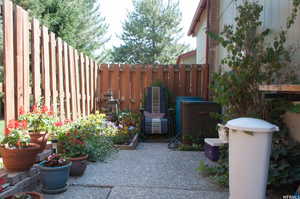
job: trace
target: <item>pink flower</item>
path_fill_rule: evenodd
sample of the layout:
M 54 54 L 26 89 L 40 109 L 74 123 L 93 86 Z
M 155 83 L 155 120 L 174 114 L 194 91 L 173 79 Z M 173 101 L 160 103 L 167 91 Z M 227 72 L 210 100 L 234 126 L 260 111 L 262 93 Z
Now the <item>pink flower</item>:
M 25 120 L 23 120 L 19 122 L 18 125 L 21 129 L 26 129 L 27 127 L 27 121 Z
M 59 121 L 60 122 L 56 122 L 53 124 L 57 127 L 63 126 L 65 124 L 63 122 Z
M 19 127 L 19 122 L 15 120 L 10 120 L 8 123 L 7 128 L 10 129 L 14 129 Z
M 37 105 L 33 105 L 32 108 L 32 110 L 30 110 L 34 113 L 37 113 L 38 112 L 38 108 Z
M 5 136 L 9 135 L 11 131 L 7 128 L 5 128 L 4 132 Z
M 44 105 L 41 110 L 43 114 L 44 113 L 47 113 L 48 111 L 48 107 Z

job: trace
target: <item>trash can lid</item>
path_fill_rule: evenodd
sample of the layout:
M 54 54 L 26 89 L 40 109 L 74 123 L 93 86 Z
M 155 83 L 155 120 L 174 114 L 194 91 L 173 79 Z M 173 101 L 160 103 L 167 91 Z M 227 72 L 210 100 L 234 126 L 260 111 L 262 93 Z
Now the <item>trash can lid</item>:
M 279 129 L 277 126 L 263 120 L 254 118 L 248 118 L 244 117 L 246 118 L 239 118 L 228 121 L 225 126 L 229 128 L 230 129 L 238 130 L 242 131 L 246 131 L 262 133 L 270 132 L 279 131 Z

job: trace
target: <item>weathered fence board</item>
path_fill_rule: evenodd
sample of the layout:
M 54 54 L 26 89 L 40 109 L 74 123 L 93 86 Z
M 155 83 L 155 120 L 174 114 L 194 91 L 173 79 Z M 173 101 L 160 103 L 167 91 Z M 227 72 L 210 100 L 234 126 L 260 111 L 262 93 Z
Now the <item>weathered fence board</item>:
M 32 53 L 31 60 L 32 64 L 33 90 L 34 100 L 34 104 L 38 103 L 39 100 L 41 96 L 41 89 L 40 62 L 40 25 L 38 20 L 34 19 L 33 18 L 32 27 Z
M 10 102 L 9 103 L 5 103 L 5 122 L 6 126 L 9 120 L 14 119 L 16 115 L 15 102 L 15 82 L 14 61 L 15 57 L 14 50 L 14 35 L 13 10 L 13 6 L 12 2 L 8 0 L 4 0 L 3 3 L 4 4 L 3 9 L 3 47 L 4 57 L 3 55 L 4 61 L 4 84 L 5 98 L 5 102 Z

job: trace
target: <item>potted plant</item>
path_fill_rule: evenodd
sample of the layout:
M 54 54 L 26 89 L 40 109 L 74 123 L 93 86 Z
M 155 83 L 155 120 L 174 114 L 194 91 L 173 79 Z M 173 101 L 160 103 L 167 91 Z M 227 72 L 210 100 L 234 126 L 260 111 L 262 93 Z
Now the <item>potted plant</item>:
M 46 146 L 48 138 L 48 131 L 52 129 L 53 124 L 56 120 L 52 108 L 49 110 L 47 106 L 42 106 L 34 105 L 31 111 L 27 113 L 25 113 L 23 107 L 20 108 L 19 113 L 19 120 L 26 120 L 28 123 L 29 134 L 31 138 L 31 143 L 35 143 L 40 145 L 40 152 L 44 150 Z
M 7 199 L 42 199 L 45 197 L 41 196 L 43 195 L 37 192 L 21 192 L 23 193 L 18 193 L 4 198 Z
M 2 156 L 4 165 L 7 170 L 12 171 L 21 171 L 28 170 L 34 163 L 40 147 L 36 144 L 30 143 L 30 137 L 27 130 L 27 122 L 23 120 L 24 121 L 10 120 L 5 131 L 5 136 L 1 142 L 0 152 Z
M 105 114 L 102 114 L 98 112 L 94 113 L 96 114 L 90 114 L 89 116 L 80 119 L 75 122 L 73 122 L 72 127 L 73 129 L 77 129 L 80 134 L 83 134 L 86 148 L 86 152 L 88 155 L 88 160 L 94 162 L 99 161 L 103 161 L 112 154 L 117 151 L 112 141 L 109 137 L 106 136 L 106 132 L 111 131 L 109 132 L 116 131 L 117 131 L 117 128 L 110 125 L 106 125 L 108 124 L 108 122 Z
M 83 175 L 87 165 L 87 161 L 88 157 L 87 152 L 87 144 L 86 142 L 87 136 L 84 131 L 82 131 L 78 130 L 77 126 L 74 126 L 64 133 L 61 133 L 57 136 L 58 142 L 61 147 L 59 152 L 63 154 L 72 162 L 70 173 L 71 176 L 79 176 Z
M 39 170 L 40 170 L 42 187 L 42 192 L 52 194 L 60 193 L 66 191 L 67 189 L 67 182 L 69 175 L 72 162 L 71 162 L 67 159 L 61 155 L 57 154 L 51 154 L 46 161 L 41 162 L 38 166 Z

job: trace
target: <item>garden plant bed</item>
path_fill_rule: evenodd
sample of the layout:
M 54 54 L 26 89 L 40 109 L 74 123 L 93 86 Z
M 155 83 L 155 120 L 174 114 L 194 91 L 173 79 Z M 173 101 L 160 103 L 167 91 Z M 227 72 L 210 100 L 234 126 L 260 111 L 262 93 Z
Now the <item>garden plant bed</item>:
M 136 133 L 131 140 L 129 144 L 119 144 L 121 145 L 117 144 L 115 145 L 117 149 L 118 148 L 120 150 L 135 150 L 138 144 L 138 139 L 139 135 L 140 134 Z

